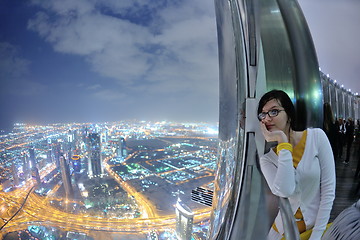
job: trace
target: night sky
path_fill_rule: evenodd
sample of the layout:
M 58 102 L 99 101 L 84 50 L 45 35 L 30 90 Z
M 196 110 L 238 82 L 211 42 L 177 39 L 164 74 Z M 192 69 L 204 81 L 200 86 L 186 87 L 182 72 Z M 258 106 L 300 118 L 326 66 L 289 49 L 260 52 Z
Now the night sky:
M 214 4 L 212 0 L 162 0 L 150 1 L 136 0 L 78 1 L 68 0 L 26 1 L 0 0 L 0 117 L 0 129 L 9 128 L 16 122 L 39 124 L 66 122 L 92 122 L 115 121 L 132 119 L 145 120 L 204 121 L 218 121 L 218 62 L 216 28 Z M 360 49 L 358 45 L 360 36 L 360 2 L 347 0 L 340 1 L 330 0 L 299 0 L 308 21 L 318 55 L 320 65 L 323 71 L 354 92 L 360 92 L 360 85 L 357 78 L 360 72 Z
M 320 67 L 323 72 L 330 75 L 331 78 L 337 81 L 340 85 L 344 85 L 344 88 L 349 89 L 354 93 L 360 93 L 360 1 L 356 0 L 298 0 L 308 23 L 317 53 Z

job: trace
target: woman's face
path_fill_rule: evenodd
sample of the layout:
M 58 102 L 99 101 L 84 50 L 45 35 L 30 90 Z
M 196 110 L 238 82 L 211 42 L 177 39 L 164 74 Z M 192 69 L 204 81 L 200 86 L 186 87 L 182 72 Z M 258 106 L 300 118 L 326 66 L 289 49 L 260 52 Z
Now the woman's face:
M 270 117 L 267 113 L 263 120 L 261 120 L 265 125 L 267 128 L 267 130 L 271 132 L 276 130 L 280 130 L 286 133 L 288 130 L 290 126 L 290 121 L 288 121 L 288 117 L 284 109 L 278 101 L 277 99 L 272 99 L 266 103 L 262 109 L 263 114 L 275 109 L 279 111 L 277 116 Z

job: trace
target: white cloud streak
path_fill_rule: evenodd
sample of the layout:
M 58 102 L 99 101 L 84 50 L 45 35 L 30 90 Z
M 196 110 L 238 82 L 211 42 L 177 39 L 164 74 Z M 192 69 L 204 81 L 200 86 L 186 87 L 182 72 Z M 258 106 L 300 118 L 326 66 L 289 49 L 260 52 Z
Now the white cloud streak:
M 214 11 L 208 1 L 186 1 L 178 7 L 158 9 L 156 15 L 161 19 L 151 16 L 153 23 L 164 23 L 156 26 L 150 23 L 146 26 L 135 23 L 126 18 L 117 17 L 111 14 L 105 14 L 95 8 L 99 6 L 99 1 L 93 1 L 92 7 L 87 3 L 81 4 L 77 2 L 67 1 L 62 5 L 57 1 L 49 1 L 45 3 L 38 1 L 37 4 L 42 4 L 46 12 L 40 12 L 28 24 L 29 29 L 36 31 L 59 52 L 84 56 L 91 65 L 92 69 L 102 76 L 111 78 L 130 88 L 138 88 L 139 82 L 143 83 L 147 88 L 148 92 L 174 92 L 176 85 L 176 90 L 181 92 L 191 88 L 201 92 L 210 91 L 213 95 L 217 86 L 217 49 Z M 140 11 L 142 6 L 139 1 L 132 2 L 132 6 L 128 0 L 123 3 L 112 1 L 108 4 L 101 1 L 102 7 L 111 7 L 113 13 L 122 13 Z M 148 2 L 145 6 L 149 9 L 156 9 L 152 2 Z M 153 33 L 157 27 L 158 34 Z M 49 13 L 50 9 L 53 13 Z
M 88 62 L 94 72 L 106 79 L 111 79 L 118 85 L 118 89 L 106 89 L 105 84 L 89 90 L 95 98 L 107 102 L 111 101 L 114 107 L 118 109 L 134 109 L 138 113 L 163 116 L 170 115 L 187 115 L 191 118 L 210 116 L 212 120 L 217 120 L 218 108 L 218 66 L 215 11 L 212 1 L 202 0 L 164 1 L 101 1 L 97 0 L 89 1 L 63 1 L 57 0 L 45 1 L 35 0 L 34 4 L 43 8 L 28 23 L 28 29 L 36 32 L 46 41 L 51 44 L 54 50 L 60 53 L 71 54 L 81 56 Z M 166 106 L 171 104 L 171 110 Z

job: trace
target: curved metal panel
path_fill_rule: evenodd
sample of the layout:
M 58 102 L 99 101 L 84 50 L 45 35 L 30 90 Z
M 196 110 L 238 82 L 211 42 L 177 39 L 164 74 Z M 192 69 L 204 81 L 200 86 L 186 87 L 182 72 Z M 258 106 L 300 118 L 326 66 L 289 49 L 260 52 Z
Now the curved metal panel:
M 357 102 L 356 100 L 357 103 L 355 108 L 356 110 L 356 119 L 358 119 L 359 121 L 360 117 L 360 99 L 358 95 L 357 97 Z
M 258 128 L 256 116 L 256 109 L 257 101 L 255 97 L 262 95 L 266 89 L 279 88 L 287 91 L 294 101 L 298 111 L 303 111 L 305 107 L 310 109 L 309 114 L 301 114 L 305 117 L 298 129 L 309 125 L 316 126 L 321 125 L 322 117 L 322 93 L 317 61 L 312 41 L 304 18 L 296 1 L 270 0 L 215 0 L 216 15 L 218 32 L 220 87 L 219 157 L 217 161 L 217 173 L 215 184 L 213 207 L 208 239 L 265 239 L 268 229 L 264 195 L 265 186 L 257 161 L 256 149 L 259 149 L 259 141 L 255 140 Z M 293 226 L 287 228 L 287 235 L 292 239 L 296 239 L 296 233 Z M 292 213 L 287 211 L 286 206 L 282 208 L 289 219 L 293 218 Z M 259 232 L 258 225 L 265 226 Z
M 237 87 L 238 89 L 238 78 L 242 77 L 247 75 L 246 68 L 244 65 L 245 52 L 244 47 L 244 34 L 240 24 L 236 33 L 238 37 L 238 42 L 236 42 L 233 27 L 233 15 L 230 3 L 226 0 L 216 0 L 215 4 L 218 35 L 219 63 L 220 95 L 219 144 L 219 156 L 217 162 L 217 171 L 215 181 L 215 188 L 213 202 L 213 207 L 209 232 L 209 238 L 212 239 L 218 237 L 224 239 L 228 235 L 231 225 L 236 202 L 234 199 L 235 180 L 240 178 L 235 176 L 236 168 L 239 164 L 235 160 L 242 157 L 242 152 L 236 151 L 243 148 L 241 146 L 242 142 L 237 139 L 243 135 L 243 130 L 239 128 L 239 124 L 238 117 L 246 111 L 239 109 Z
M 341 89 L 337 88 L 336 91 L 337 108 L 338 110 L 338 117 L 339 119 L 344 117 L 344 112 L 343 114 L 344 109 L 343 102 L 342 92 Z
M 327 80 L 323 79 L 321 79 L 322 87 L 323 95 L 325 104 L 326 103 L 330 103 L 330 92 L 329 87 L 330 89 L 330 84 Z
M 318 111 L 322 108 L 323 101 L 318 63 L 314 46 L 306 21 L 296 0 L 261 0 L 262 7 L 261 18 L 261 39 L 264 52 L 266 75 L 267 89 L 281 89 L 287 92 L 292 99 L 298 112 L 302 112 L 297 117 L 297 129 L 305 129 L 307 126 L 318 127 L 322 126 L 322 111 Z
M 346 91 L 345 90 L 343 94 L 344 94 L 345 111 L 345 119 L 349 118 L 350 114 L 349 110 L 350 100 L 349 96 L 348 96 Z
M 338 102 L 339 114 L 339 118 L 346 118 L 345 111 L 344 95 L 344 91 L 343 93 L 342 89 L 338 89 Z

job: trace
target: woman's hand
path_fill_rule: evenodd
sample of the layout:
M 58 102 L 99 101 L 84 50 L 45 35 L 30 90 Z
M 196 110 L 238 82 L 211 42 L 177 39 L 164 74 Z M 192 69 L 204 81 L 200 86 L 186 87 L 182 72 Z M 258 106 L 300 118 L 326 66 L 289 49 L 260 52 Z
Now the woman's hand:
M 260 126 L 262 133 L 263 134 L 266 141 L 269 142 L 275 141 L 279 143 L 285 142 L 289 142 L 288 141 L 286 134 L 282 131 L 281 130 L 269 131 L 266 126 L 265 123 L 261 122 L 260 121 Z

